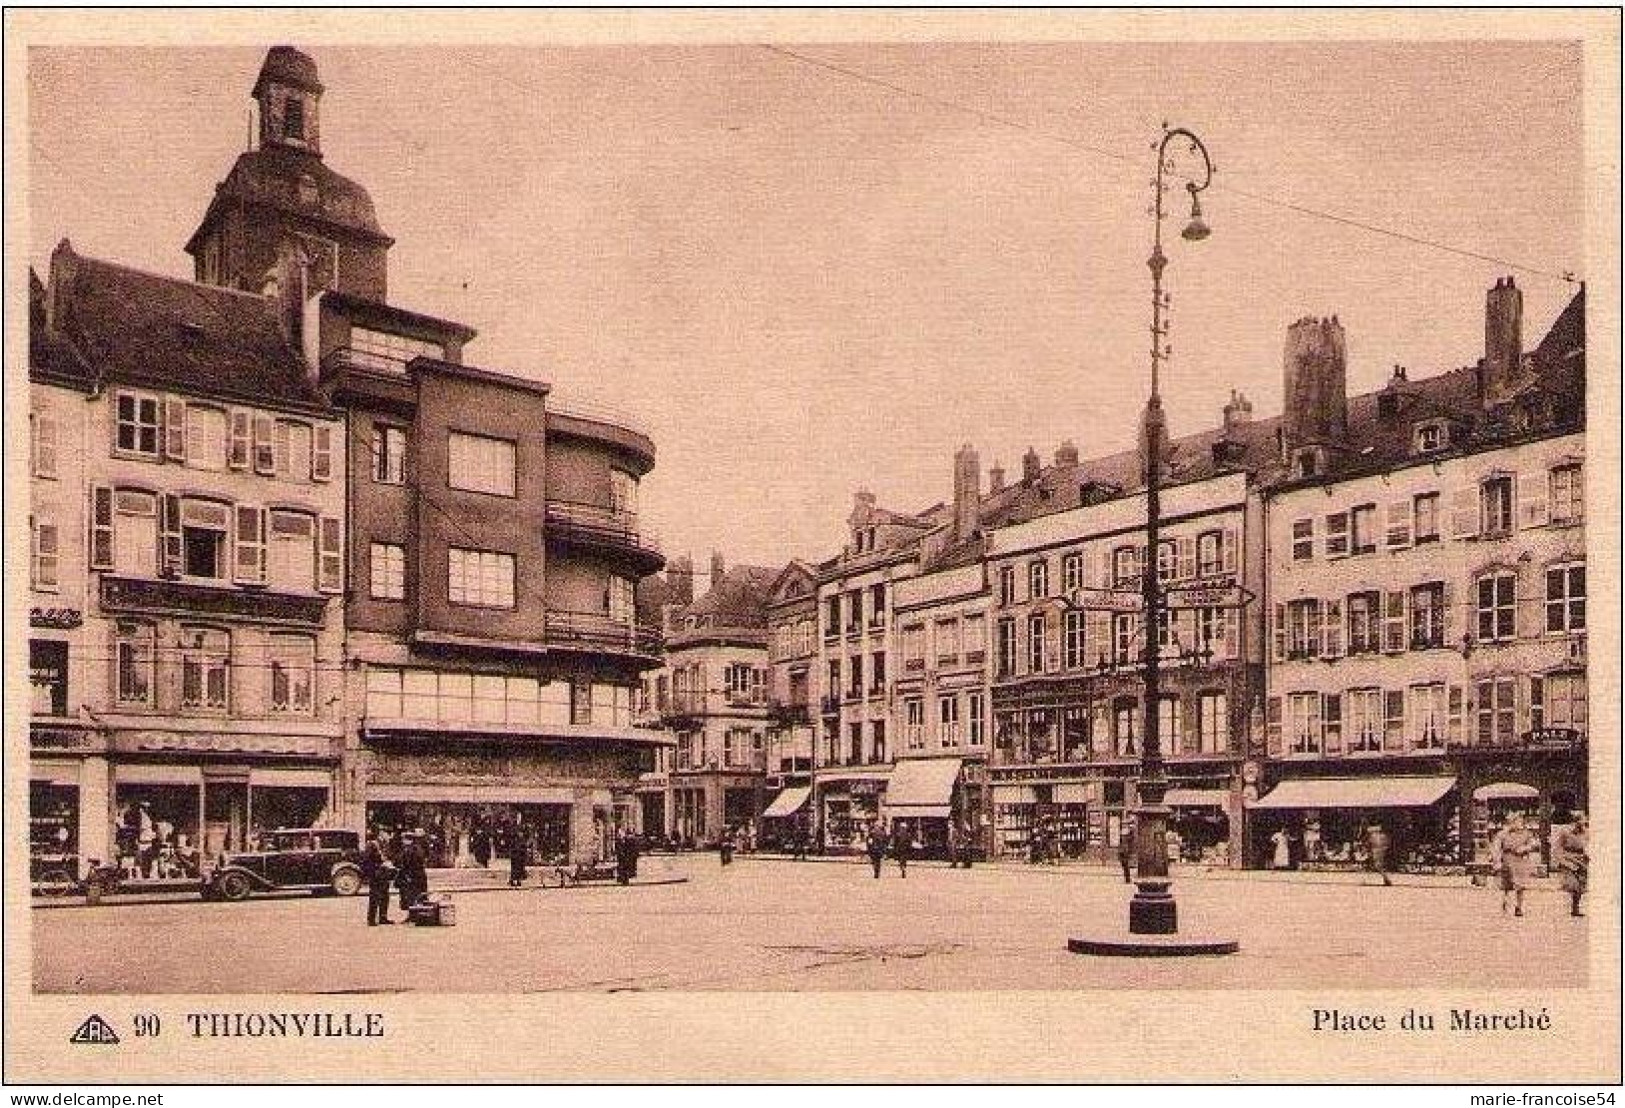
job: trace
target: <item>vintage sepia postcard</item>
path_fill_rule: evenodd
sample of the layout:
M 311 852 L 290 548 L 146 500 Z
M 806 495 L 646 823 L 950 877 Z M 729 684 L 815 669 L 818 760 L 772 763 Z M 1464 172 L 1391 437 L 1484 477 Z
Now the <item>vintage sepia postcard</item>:
M 1617 12 L 360 12 L 7 13 L 5 1079 L 8 1083 L 717 1081 L 1619 1082 L 1619 24 Z

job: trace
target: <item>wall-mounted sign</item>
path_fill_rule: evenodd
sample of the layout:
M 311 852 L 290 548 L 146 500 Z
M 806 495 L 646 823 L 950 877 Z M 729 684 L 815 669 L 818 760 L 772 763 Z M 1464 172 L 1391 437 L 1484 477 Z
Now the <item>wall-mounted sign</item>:
M 1248 602 L 1245 590 L 1236 585 L 1193 585 L 1166 589 L 1165 606 L 1171 610 L 1211 608 L 1240 608 Z
M 83 621 L 82 613 L 79 609 L 30 607 L 30 626 L 57 629 L 73 629 L 82 625 Z
M 1081 587 L 1069 591 L 1066 596 L 1071 605 L 1076 608 L 1124 613 L 1140 612 L 1143 607 L 1143 597 L 1138 591 Z

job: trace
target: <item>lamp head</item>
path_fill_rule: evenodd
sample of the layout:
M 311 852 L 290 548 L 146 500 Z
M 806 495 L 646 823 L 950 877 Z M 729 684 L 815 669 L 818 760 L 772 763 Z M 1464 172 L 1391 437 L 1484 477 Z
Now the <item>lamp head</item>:
M 1196 190 L 1191 189 L 1192 207 L 1191 219 L 1182 232 L 1182 238 L 1188 241 L 1197 242 L 1208 238 L 1211 233 L 1210 227 L 1205 223 Z

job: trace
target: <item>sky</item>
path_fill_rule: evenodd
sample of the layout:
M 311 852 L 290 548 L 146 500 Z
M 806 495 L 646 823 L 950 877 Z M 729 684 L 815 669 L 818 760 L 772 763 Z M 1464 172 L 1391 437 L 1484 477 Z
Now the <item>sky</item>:
M 951 497 L 953 452 L 964 442 L 1015 474 L 1029 445 L 1048 462 L 1063 439 L 1089 457 L 1131 447 L 1147 381 L 1153 148 L 1164 120 L 1201 134 L 1217 168 L 1202 204 L 1212 238 L 1182 242 L 1183 188 L 1169 194 L 1170 361 L 1162 387 L 1174 435 L 1214 425 L 1232 387 L 1246 392 L 1260 418 L 1279 411 L 1285 327 L 1304 315 L 1338 315 L 1347 333 L 1350 393 L 1376 388 L 1399 363 L 1416 378 L 1474 362 L 1482 353 L 1484 290 L 1509 273 L 1525 291 L 1525 345 L 1533 346 L 1585 277 L 1580 49 L 1572 43 L 1378 44 L 846 44 L 769 47 L 312 47 L 323 80 L 322 141 L 326 164 L 367 187 L 390 235 L 390 301 L 476 327 L 465 361 L 551 381 L 557 398 L 613 405 L 651 432 L 659 457 L 641 492 L 644 524 L 662 535 L 667 553 L 770 565 L 836 552 L 855 489 L 871 489 L 885 507 L 914 512 Z M 30 52 L 30 260 L 40 272 L 63 236 L 81 253 L 190 278 L 184 244 L 248 136 L 251 88 L 268 43 L 255 47 L 33 48 Z M 1496 261 L 1370 232 L 1296 207 L 1397 231 Z

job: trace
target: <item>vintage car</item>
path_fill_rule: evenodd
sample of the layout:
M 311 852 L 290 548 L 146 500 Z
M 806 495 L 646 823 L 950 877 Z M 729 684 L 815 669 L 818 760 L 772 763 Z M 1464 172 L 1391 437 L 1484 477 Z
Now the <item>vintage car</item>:
M 201 891 L 205 899 L 243 900 L 255 891 L 307 890 L 317 894 L 356 895 L 363 887 L 358 832 L 344 829 L 277 829 L 259 833 L 254 851 L 224 853 L 203 875 Z

